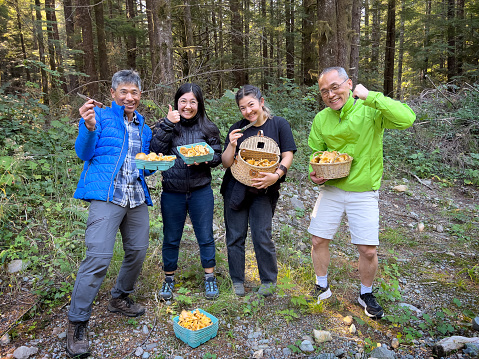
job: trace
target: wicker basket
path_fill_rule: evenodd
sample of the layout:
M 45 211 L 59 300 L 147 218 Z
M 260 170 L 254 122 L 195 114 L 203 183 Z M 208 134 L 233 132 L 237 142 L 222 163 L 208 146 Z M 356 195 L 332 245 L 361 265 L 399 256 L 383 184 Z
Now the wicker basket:
M 353 162 L 353 157 L 348 155 L 349 159 L 345 162 L 329 163 L 322 163 L 322 164 L 310 162 L 313 169 L 316 173 L 316 177 L 321 177 L 325 179 L 333 179 L 342 178 L 348 176 L 350 171 L 352 160 Z M 313 154 L 313 158 L 323 153 L 325 151 L 318 151 Z M 345 153 L 338 153 L 337 158 Z
M 278 167 L 280 156 L 280 150 L 276 142 L 271 138 L 264 136 L 263 131 L 260 130 L 256 136 L 251 136 L 241 143 L 239 151 L 234 160 L 231 169 L 234 178 L 240 182 L 248 186 L 252 186 L 252 182 L 251 179 L 258 177 L 260 172 L 274 173 Z M 273 165 L 267 167 L 257 166 L 247 163 L 242 157 L 255 160 L 266 159 L 269 161 L 274 161 Z
M 212 324 L 202 329 L 194 331 L 183 327 L 178 324 L 179 320 L 179 316 L 173 317 L 173 324 L 174 330 L 176 337 L 180 339 L 187 344 L 194 348 L 198 347 L 199 345 L 204 343 L 210 339 L 216 336 L 218 331 L 219 326 L 219 322 L 217 318 L 209 313 L 203 310 L 198 308 L 198 311 L 202 313 L 211 319 Z M 193 313 L 196 310 L 192 310 Z

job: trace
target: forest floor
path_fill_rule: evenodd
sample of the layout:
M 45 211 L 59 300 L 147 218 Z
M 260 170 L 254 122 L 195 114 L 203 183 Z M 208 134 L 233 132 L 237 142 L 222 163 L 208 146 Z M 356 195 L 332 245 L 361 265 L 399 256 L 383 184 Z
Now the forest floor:
M 92 353 L 91 358 L 287 358 L 327 358 L 326 354 L 346 358 L 367 358 L 378 342 L 393 350 L 397 358 L 428 358 L 433 356 L 432 347 L 442 338 L 454 335 L 477 337 L 479 333 L 471 328 L 471 318 L 479 315 L 479 192 L 476 187 L 447 184 L 437 180 L 423 182 L 401 179 L 383 181 L 380 193 L 380 242 L 379 252 L 380 268 L 375 285 L 382 287 L 378 297 L 388 316 L 377 321 L 367 318 L 357 303 L 359 280 L 357 269 L 357 251 L 351 243 L 345 218 L 331 248 L 332 257 L 329 275 L 333 297 L 315 306 L 300 304 L 313 287 L 313 273 L 309 259 L 310 241 L 307 231 L 309 217 L 319 190 L 303 177 L 284 184 L 274 219 L 274 235 L 277 247 L 280 276 L 278 290 L 272 297 L 264 299 L 254 294 L 259 284 L 254 254 L 249 240 L 247 260 L 247 297 L 235 298 L 228 279 L 224 233 L 220 205 L 215 218 L 215 234 L 218 245 L 217 273 L 221 294 L 215 302 L 204 300 L 198 252 L 191 226 L 187 227 L 179 265 L 188 268 L 177 272 L 177 295 L 171 303 L 159 302 L 156 295 L 162 280 L 160 261 L 161 240 L 152 241 L 135 298 L 147 308 L 147 314 L 138 318 L 127 318 L 109 313 L 106 308 L 111 287 L 121 261 L 112 264 L 107 278 L 95 302 L 89 326 Z M 1 334 L 10 327 L 9 336 L 0 347 L 0 358 L 7 358 L 22 345 L 38 349 L 30 358 L 64 358 L 66 315 L 68 308 L 67 293 L 63 305 L 51 307 L 37 303 L 27 269 L 19 274 L 9 275 L 3 269 L 0 273 Z M 171 318 L 182 309 L 204 308 L 219 318 L 219 328 L 217 336 L 197 348 L 192 348 L 175 337 Z M 313 344 L 313 352 L 302 351 L 299 346 L 303 340 L 312 340 L 314 329 L 330 331 L 332 341 Z M 460 351 L 448 354 L 446 358 L 468 358 L 467 354 Z M 397 303 L 408 304 L 412 310 L 399 311 Z M 343 319 L 351 315 L 356 332 Z M 409 187 L 403 192 L 395 191 L 394 187 L 401 184 Z M 393 344 L 395 338 L 399 338 L 399 347 Z

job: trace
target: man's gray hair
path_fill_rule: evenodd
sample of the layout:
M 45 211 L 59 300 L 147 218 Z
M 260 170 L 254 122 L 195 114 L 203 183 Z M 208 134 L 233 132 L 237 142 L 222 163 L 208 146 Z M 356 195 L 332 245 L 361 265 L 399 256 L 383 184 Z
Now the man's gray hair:
M 323 70 L 318 78 L 319 79 L 324 75 L 328 73 L 333 71 L 337 71 L 339 77 L 345 80 L 349 78 L 349 77 L 346 71 L 343 67 L 339 67 L 329 67 Z
M 112 85 L 113 90 L 116 90 L 119 85 L 123 83 L 136 85 L 141 92 L 141 80 L 139 75 L 136 71 L 132 70 L 120 70 L 113 75 L 112 80 Z

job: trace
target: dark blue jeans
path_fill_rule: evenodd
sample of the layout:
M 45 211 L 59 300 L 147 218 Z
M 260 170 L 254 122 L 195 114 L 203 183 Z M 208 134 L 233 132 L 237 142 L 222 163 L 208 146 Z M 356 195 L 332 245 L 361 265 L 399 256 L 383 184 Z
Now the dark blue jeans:
M 226 231 L 226 240 L 228 256 L 229 272 L 233 283 L 243 283 L 245 279 L 245 242 L 247 235 L 249 223 L 261 283 L 276 283 L 278 271 L 275 245 L 272 239 L 272 220 L 274 209 L 270 197 L 264 194 L 251 195 L 240 210 L 234 210 L 230 208 L 229 204 L 233 189 L 233 187 L 230 182 L 224 194 L 224 212 Z
M 203 268 L 210 268 L 215 267 L 215 244 L 213 234 L 213 217 L 214 201 L 213 192 L 210 185 L 204 187 L 189 193 L 176 193 L 163 191 L 161 198 L 161 210 L 163 222 L 163 244 L 162 248 L 163 268 L 165 272 L 172 272 L 176 270 L 178 259 L 180 243 L 184 227 L 187 213 L 189 214 L 200 250 L 200 255 L 201 263 Z

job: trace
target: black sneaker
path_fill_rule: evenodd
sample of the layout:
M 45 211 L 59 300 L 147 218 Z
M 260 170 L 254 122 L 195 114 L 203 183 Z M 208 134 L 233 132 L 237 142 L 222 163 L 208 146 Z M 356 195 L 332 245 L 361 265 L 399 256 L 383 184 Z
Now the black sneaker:
M 88 321 L 80 322 L 76 322 L 68 321 L 67 332 L 67 336 L 66 351 L 69 357 L 74 358 L 87 358 L 90 354 L 89 342 L 88 333 Z
M 175 283 L 173 279 L 168 277 L 166 277 L 161 289 L 159 293 L 159 296 L 161 300 L 169 300 L 173 298 L 173 292 Z
M 376 319 L 381 319 L 384 315 L 384 313 L 382 308 L 378 303 L 373 293 L 366 293 L 359 296 L 358 299 L 359 304 L 364 308 L 365 314 L 369 317 Z
M 315 287 L 311 293 L 310 296 L 319 303 L 319 302 L 328 298 L 331 297 L 332 293 L 330 289 L 329 285 L 325 288 L 322 287 L 316 284 L 315 283 Z

